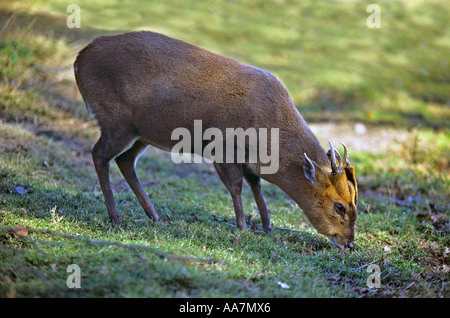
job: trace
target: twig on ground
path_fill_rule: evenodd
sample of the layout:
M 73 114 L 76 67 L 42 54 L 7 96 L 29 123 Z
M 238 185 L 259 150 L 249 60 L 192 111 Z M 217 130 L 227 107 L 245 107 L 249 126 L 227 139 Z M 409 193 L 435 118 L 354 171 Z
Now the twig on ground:
M 369 263 L 363 265 L 357 268 L 356 267 L 356 271 L 358 271 L 363 268 L 375 263 L 379 260 L 377 259 Z
M 277 229 L 287 231 L 297 232 L 299 233 L 303 233 L 303 231 L 293 229 L 278 227 L 275 228 Z

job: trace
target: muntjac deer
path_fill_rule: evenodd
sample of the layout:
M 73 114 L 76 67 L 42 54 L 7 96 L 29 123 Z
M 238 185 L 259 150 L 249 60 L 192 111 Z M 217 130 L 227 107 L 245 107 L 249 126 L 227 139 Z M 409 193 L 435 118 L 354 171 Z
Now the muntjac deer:
M 353 248 L 354 226 L 357 215 L 357 186 L 354 167 L 350 165 L 347 148 L 343 143 L 344 155 L 343 159 L 330 143 L 330 149 L 326 154 L 299 113 L 282 84 L 268 72 L 213 53 L 193 45 L 156 33 L 143 31 L 98 37 L 81 51 L 74 64 L 75 78 L 81 94 L 90 113 L 95 117 L 101 130 L 101 136 L 91 152 L 110 218 L 119 225 L 120 221 L 109 179 L 109 163 L 114 158 L 123 175 L 149 217 L 158 221 L 158 214 L 136 176 L 135 165 L 138 158 L 149 145 L 170 151 L 178 142 L 172 138 L 172 131 L 181 127 L 193 133 L 195 120 L 201 120 L 203 131 L 213 127 L 225 133 L 227 128 L 276 128 L 280 131 L 274 147 L 271 142 L 266 145 L 269 152 L 278 151 L 278 169 L 271 173 L 263 172 L 264 163 L 260 161 L 252 162 L 213 162 L 216 171 L 231 195 L 235 211 L 237 227 L 242 230 L 247 228 L 241 200 L 241 192 L 244 177 L 252 191 L 261 217 L 264 230 L 271 231 L 272 227 L 268 211 L 261 191 L 260 178 L 278 186 L 298 204 L 317 231 L 327 237 L 332 244 L 341 248 Z M 208 140 L 203 140 L 202 150 L 208 145 Z

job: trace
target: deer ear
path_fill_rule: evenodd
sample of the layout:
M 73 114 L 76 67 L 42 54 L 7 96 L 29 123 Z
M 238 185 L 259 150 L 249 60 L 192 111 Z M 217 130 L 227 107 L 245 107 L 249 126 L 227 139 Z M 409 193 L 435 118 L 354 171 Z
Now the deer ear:
M 315 182 L 315 167 L 312 161 L 307 157 L 306 153 L 304 153 L 302 158 L 303 160 L 303 169 L 304 175 L 313 185 Z
M 330 184 L 329 173 L 321 167 L 317 165 L 314 161 L 310 160 L 304 152 L 303 158 L 302 156 L 303 162 L 303 172 L 306 179 L 310 181 L 313 185 L 319 188 L 327 188 Z
M 344 169 L 346 176 L 349 182 L 350 182 L 353 184 L 355 191 L 355 203 L 357 202 L 358 196 L 358 191 L 356 179 L 355 174 L 355 168 L 350 166 L 346 166 Z

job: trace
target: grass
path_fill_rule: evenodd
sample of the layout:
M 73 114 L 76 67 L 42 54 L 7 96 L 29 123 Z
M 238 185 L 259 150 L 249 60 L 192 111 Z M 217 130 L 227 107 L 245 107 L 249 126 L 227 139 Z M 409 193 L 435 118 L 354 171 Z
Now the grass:
M 367 29 L 365 2 L 266 1 L 262 2 L 170 1 L 135 2 L 130 9 L 123 2 L 79 1 L 82 12 L 82 29 L 72 30 L 65 26 L 67 4 L 63 1 L 33 1 L 29 3 L 0 1 L 0 227 L 0 297 L 449 297 L 448 277 L 450 256 L 449 173 L 450 144 L 448 100 L 448 10 L 443 1 L 382 1 L 382 29 Z M 310 123 L 333 123 L 330 134 L 319 128 L 317 134 L 322 142 L 338 136 L 353 144 L 351 158 L 357 169 L 360 192 L 356 230 L 356 248 L 351 252 L 335 249 L 311 227 L 298 207 L 277 187 L 263 182 L 263 190 L 275 229 L 270 235 L 260 231 L 257 209 L 249 189 L 244 187 L 243 201 L 251 229 L 243 232 L 236 229 L 230 196 L 209 164 L 173 164 L 168 153 L 149 148 L 137 165 L 138 174 L 161 218 L 157 224 L 150 221 L 129 189 L 116 166 L 112 165 L 111 177 L 123 225 L 117 228 L 110 223 L 90 157 L 90 150 L 99 134 L 94 122 L 88 115 L 74 83 L 71 66 L 77 51 L 97 35 L 142 28 L 160 31 L 270 71 L 282 80 L 302 114 Z M 81 271 L 81 289 L 69 289 L 66 284 L 69 264 L 79 264 Z M 381 287 L 370 289 L 367 283 L 371 263 L 380 267 Z M 29 232 L 21 238 L 12 228 L 23 224 Z M 354 122 L 362 123 L 369 131 L 361 134 L 354 131 Z M 373 141 L 392 129 L 387 143 L 379 144 Z M 26 191 L 21 195 L 15 193 L 19 186 Z

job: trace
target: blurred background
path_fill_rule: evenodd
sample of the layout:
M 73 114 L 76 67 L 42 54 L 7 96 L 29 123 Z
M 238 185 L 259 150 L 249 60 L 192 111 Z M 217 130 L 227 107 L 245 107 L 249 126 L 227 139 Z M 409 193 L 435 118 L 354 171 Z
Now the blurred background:
M 28 57 L 43 58 L 44 48 L 39 51 L 39 46 L 60 45 L 54 48 L 70 50 L 73 58 L 77 50 L 97 35 L 135 30 L 148 29 L 187 41 L 215 52 L 270 71 L 284 83 L 305 118 L 311 121 L 358 121 L 407 127 L 423 126 L 438 129 L 448 127 L 450 90 L 449 85 L 449 4 L 445 1 L 379 1 L 380 15 L 380 28 L 369 28 L 366 21 L 373 12 L 366 12 L 371 1 L 297 1 L 281 0 L 259 1 L 252 0 L 230 1 L 212 0 L 190 1 L 182 0 L 122 1 L 82 0 L 76 2 L 80 9 L 81 27 L 70 29 L 65 22 L 71 14 L 66 8 L 75 1 L 41 1 L 1 1 L 2 81 L 15 79 L 7 71 L 11 51 L 16 50 L 17 59 Z M 27 43 L 32 39 L 42 42 L 31 48 Z M 67 59 L 57 60 L 62 67 L 73 60 Z M 9 40 L 17 44 L 4 43 Z
M 372 153 L 382 153 L 385 161 L 392 149 L 392 162 L 373 162 L 362 152 L 359 157 L 369 174 L 393 166 L 401 170 L 417 169 L 418 173 L 440 175 L 438 180 L 448 180 L 449 165 L 450 73 L 449 3 L 443 0 L 421 1 L 378 1 L 379 20 L 374 20 L 368 7 L 372 1 L 248 0 L 207 0 L 197 1 L 175 0 L 127 1 L 80 0 L 75 3 L 79 9 L 79 27 L 70 28 L 75 11 L 70 7 L 73 1 L 48 0 L 18 1 L 0 0 L 0 117 L 3 121 L 32 123 L 45 126 L 51 123 L 64 129 L 63 134 L 92 135 L 92 131 L 84 128 L 89 118 L 74 82 L 72 64 L 78 51 L 96 36 L 134 30 L 152 30 L 192 43 L 212 51 L 270 71 L 286 86 L 294 102 L 325 146 L 327 139 L 341 138 L 354 149 Z M 378 27 L 370 28 L 372 22 L 379 22 Z

